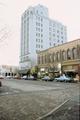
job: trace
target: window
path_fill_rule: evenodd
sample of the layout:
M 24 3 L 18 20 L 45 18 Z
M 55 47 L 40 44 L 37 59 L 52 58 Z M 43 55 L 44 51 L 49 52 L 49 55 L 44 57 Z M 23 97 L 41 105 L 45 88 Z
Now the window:
M 53 29 L 53 32 L 55 32 L 55 29 Z
M 36 33 L 36 36 L 40 37 L 40 33 Z
M 63 39 L 63 35 L 61 38 Z
M 43 14 L 43 12 L 40 13 Z
M 49 23 L 50 27 L 52 24 L 50 21 Z
M 42 17 L 41 19 L 41 23 L 43 21 Z
M 62 60 L 66 60 L 66 52 L 64 51 L 62 51 Z
M 27 21 L 29 21 L 29 17 L 27 17 Z
M 40 33 L 38 33 L 39 38 L 40 37 Z
M 41 37 L 43 37 L 43 34 L 41 34 Z
M 43 48 L 42 44 L 41 47 L 42 48 Z
M 40 32 L 40 28 L 37 28 L 36 26 L 36 31 Z
M 40 45 L 38 44 L 36 44 L 36 48 L 40 48 Z
M 57 53 L 58 61 L 60 60 L 60 53 L 59 52 Z
M 41 29 L 41 32 L 43 32 L 43 29 Z
M 60 59 L 60 53 L 58 51 L 56 54 L 56 60 L 59 61 Z
M 59 38 L 59 35 L 57 35 L 57 38 Z
M 51 37 L 48 39 L 51 40 Z
M 55 34 L 52 35 L 55 36 Z
M 36 30 L 37 32 L 37 27 Z
M 53 60 L 53 56 L 54 55 L 50 54 L 50 61 L 52 64 Z
M 37 46 L 40 48 L 40 45 Z
M 36 39 L 36 43 L 38 40 L 39 39 Z
M 59 33 L 59 30 L 57 30 L 57 33 Z
M 60 33 L 63 34 L 63 32 Z
M 31 16 L 33 13 L 31 10 L 30 12 Z
M 40 39 L 36 39 L 36 42 L 40 42 Z
M 40 23 L 36 22 L 36 25 L 39 26 L 40 26 Z
M 36 48 L 38 48 L 38 45 L 36 43 Z
M 38 39 L 38 42 L 40 42 L 40 39 Z
M 61 27 L 61 30 L 63 30 L 63 27 Z
M 49 35 L 51 35 L 51 32 L 49 32 Z
M 53 61 L 57 60 L 56 59 L 56 55 L 54 53 Z
M 50 32 L 51 31 L 51 27 L 49 27 Z
M 40 20 L 40 17 L 38 17 L 38 20 Z
M 51 42 L 50 45 L 51 47 Z
M 29 11 L 27 11 L 27 15 L 29 15 Z
M 59 41 L 60 40 L 56 41 L 59 42 Z
M 43 27 L 43 24 L 41 24 L 41 27 Z
M 52 53 L 51 57 L 52 55 L 52 62 L 54 62 L 54 53 Z
M 36 11 L 37 13 L 38 15 L 38 10 Z
M 69 48 L 67 51 L 67 58 L 68 60 L 71 59 L 71 52 Z
M 36 35 L 37 37 L 37 32 Z
M 77 57 L 77 50 L 78 49 L 74 48 L 72 50 L 72 55 L 73 59 L 76 59 Z
M 41 40 L 41 44 L 43 42 L 42 38 Z
M 55 28 L 55 24 L 53 24 L 53 28 Z

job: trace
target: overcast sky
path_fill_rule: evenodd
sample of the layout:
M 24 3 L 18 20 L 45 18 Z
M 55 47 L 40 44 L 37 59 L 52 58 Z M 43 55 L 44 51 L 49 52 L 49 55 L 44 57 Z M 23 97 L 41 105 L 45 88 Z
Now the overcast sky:
M 46 6 L 49 10 L 49 16 L 52 20 L 53 19 L 57 20 L 61 22 L 65 25 L 67 26 L 68 41 L 74 40 L 75 39 L 80 38 L 80 0 L 0 0 L 0 64 L 17 65 L 19 65 L 20 45 L 20 25 L 21 15 L 24 11 L 26 9 L 30 6 L 34 6 L 38 4 L 40 4 Z

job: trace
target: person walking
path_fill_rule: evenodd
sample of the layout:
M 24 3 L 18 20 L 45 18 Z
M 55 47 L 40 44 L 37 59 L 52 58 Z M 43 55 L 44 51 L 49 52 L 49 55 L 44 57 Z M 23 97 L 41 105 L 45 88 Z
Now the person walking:
M 80 83 L 80 63 L 78 66 L 78 71 L 79 81 Z

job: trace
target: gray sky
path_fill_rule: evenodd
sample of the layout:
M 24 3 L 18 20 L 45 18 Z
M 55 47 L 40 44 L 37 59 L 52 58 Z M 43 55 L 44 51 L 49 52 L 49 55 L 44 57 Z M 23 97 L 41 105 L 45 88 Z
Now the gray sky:
M 53 19 L 57 20 L 61 22 L 65 25 L 67 26 L 68 40 L 69 41 L 74 40 L 78 38 L 80 38 L 80 13 L 79 15 L 80 9 L 80 0 L 0 0 L 0 64 L 17 65 L 19 64 L 19 60 L 20 42 L 20 25 L 21 15 L 24 11 L 26 9 L 30 6 L 34 6 L 38 4 L 41 4 L 45 6 L 49 9 L 49 15 L 51 19 Z

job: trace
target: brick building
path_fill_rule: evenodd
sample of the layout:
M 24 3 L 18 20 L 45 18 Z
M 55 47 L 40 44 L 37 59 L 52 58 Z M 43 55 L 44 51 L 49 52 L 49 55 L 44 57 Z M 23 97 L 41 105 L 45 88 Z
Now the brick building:
M 80 39 L 76 39 L 76 40 L 71 41 L 58 46 L 53 47 L 39 52 L 37 53 L 38 55 L 38 65 L 41 71 L 41 69 L 42 69 L 46 71 L 52 70 L 57 71 L 61 69 L 64 71 L 77 71 L 78 67 L 78 66 L 80 63 Z

